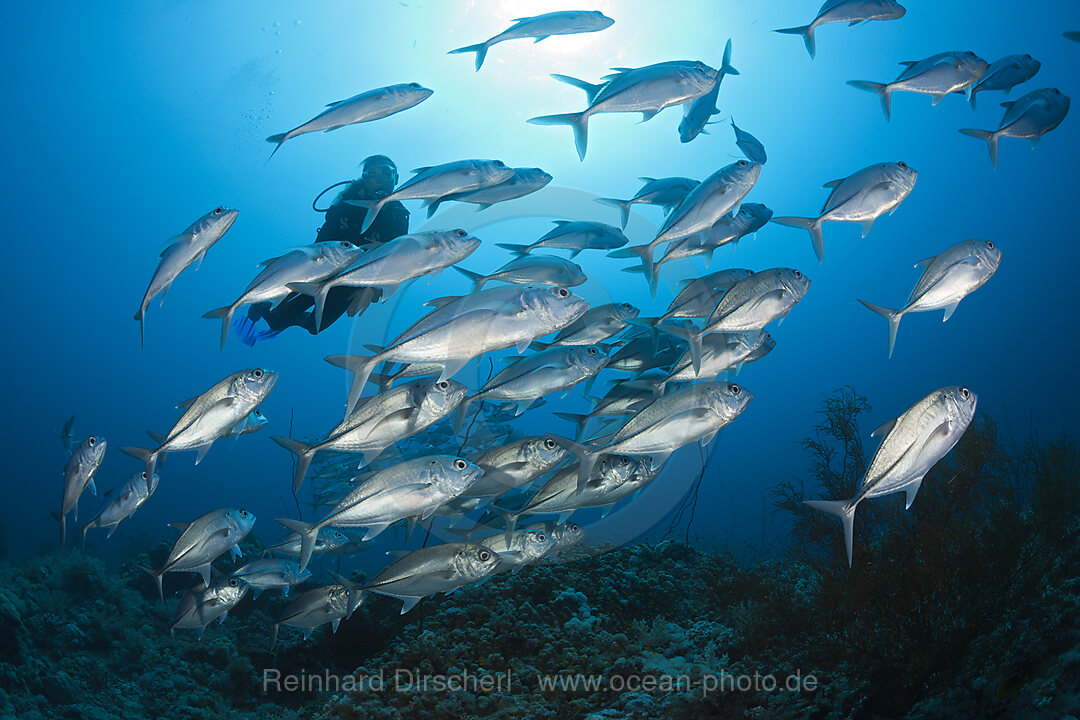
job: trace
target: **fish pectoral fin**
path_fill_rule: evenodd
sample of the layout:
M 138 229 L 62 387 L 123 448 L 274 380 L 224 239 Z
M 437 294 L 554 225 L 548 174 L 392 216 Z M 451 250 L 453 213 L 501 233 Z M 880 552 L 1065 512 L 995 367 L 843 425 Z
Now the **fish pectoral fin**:
M 97 495 L 97 491 L 95 483 L 92 477 L 88 482 L 87 488 L 92 494 Z
M 880 426 L 871 433 L 871 437 L 885 436 L 891 431 L 898 421 L 898 417 L 897 419 L 893 419 L 886 422 Z
M 904 491 L 906 495 L 906 502 L 905 509 L 909 509 L 911 506 L 922 483 L 923 479 L 924 478 L 920 477 L 910 483 L 905 487 Z

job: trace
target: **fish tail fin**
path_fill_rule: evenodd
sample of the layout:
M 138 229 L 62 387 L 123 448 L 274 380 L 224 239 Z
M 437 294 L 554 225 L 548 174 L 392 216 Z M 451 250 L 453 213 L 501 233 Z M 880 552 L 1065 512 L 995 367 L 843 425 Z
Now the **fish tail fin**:
M 728 39 L 725 45 L 722 61 L 722 64 L 719 73 L 720 76 L 725 75 L 740 75 L 739 71 L 731 65 L 732 43 L 730 39 Z
M 577 113 L 571 113 L 541 116 L 530 118 L 527 122 L 531 124 L 542 125 L 570 125 L 573 131 L 576 149 L 580 160 L 584 160 L 587 147 L 587 136 L 588 110 Z
M 700 374 L 702 351 L 702 339 L 704 334 L 694 328 L 686 328 L 675 326 L 671 326 L 658 323 L 653 326 L 655 330 L 662 332 L 680 339 L 688 343 L 692 362 L 696 375 Z
M 220 340 L 220 349 L 223 349 L 227 339 L 229 328 L 232 323 L 232 319 L 236 306 L 230 305 L 206 312 L 202 317 L 208 319 L 221 319 L 222 325 Z
M 485 42 L 472 45 L 465 46 L 448 51 L 448 54 L 460 54 L 470 52 L 476 52 L 475 63 L 475 70 L 479 72 L 486 57 L 486 54 L 490 47 L 489 43 Z
M 899 325 L 903 315 L 902 312 L 884 307 L 875 305 L 859 299 L 860 303 L 872 311 L 887 319 L 889 323 L 889 359 L 892 356 Z
M 366 200 L 356 199 L 348 201 L 352 204 L 365 208 L 366 212 L 361 227 L 361 233 L 366 232 L 377 217 L 388 198 L 383 198 L 378 200 Z
M 141 306 L 134 316 L 134 319 L 139 322 L 140 336 L 140 343 L 141 347 L 145 347 L 145 339 L 144 334 L 145 324 L 144 320 L 145 316 L 146 306 Z
M 801 26 L 774 30 L 776 33 L 787 34 L 801 35 L 803 39 L 805 46 L 812 60 L 816 57 L 816 45 L 814 32 L 815 28 L 813 24 Z
M 774 223 L 789 227 L 793 227 L 803 229 L 809 232 L 815 253 L 820 263 L 823 261 L 823 241 L 822 222 L 821 218 L 787 217 L 774 217 L 770 220 Z
M 163 593 L 163 572 L 157 572 L 148 567 L 140 565 L 137 565 L 137 567 L 155 579 L 159 592 L 159 596 L 163 605 L 165 604 Z
M 847 82 L 853 87 L 878 94 L 881 102 L 882 108 L 887 120 L 891 120 L 891 87 L 887 84 L 878 83 L 869 81 L 861 81 L 856 80 Z
M 972 88 L 970 92 L 969 99 L 971 106 L 973 111 L 977 109 L 976 102 L 976 96 L 979 88 Z
M 590 83 L 570 76 L 559 74 L 552 74 L 551 77 L 559 81 L 582 90 L 586 93 L 588 103 L 592 104 L 595 98 L 605 85 L 604 83 L 598 84 Z
M 575 441 L 580 440 L 584 433 L 584 430 L 589 418 L 588 414 L 578 414 L 566 412 L 553 412 L 554 415 L 564 420 L 574 423 L 576 427 L 575 434 Z
M 618 249 L 607 253 L 611 257 L 627 257 L 638 256 L 641 261 L 640 271 L 646 278 L 652 299 L 656 297 L 659 275 L 659 265 L 654 263 L 653 256 L 655 245 L 655 241 L 645 245 L 633 246 Z
M 119 447 L 120 451 L 136 459 L 144 462 L 147 478 L 152 478 L 154 474 L 159 451 L 135 447 Z
M 509 251 L 517 256 L 523 256 L 528 254 L 530 247 L 529 245 L 525 245 L 508 243 L 496 243 L 496 247 L 498 247 Z
M 455 265 L 453 268 L 463 275 L 473 283 L 472 292 L 474 293 L 479 291 L 486 281 L 486 277 L 478 273 L 466 270 L 465 269 Z
M 857 504 L 849 500 L 841 501 L 812 501 L 808 500 L 803 503 L 814 509 L 839 517 L 843 525 L 848 563 L 852 566 L 853 532 L 854 515 Z
M 267 162 L 273 157 L 287 139 L 289 139 L 289 133 L 282 133 L 273 135 L 266 138 L 267 142 L 275 143 L 276 145 L 268 159 Z
M 488 506 L 491 511 L 503 518 L 505 525 L 504 537 L 507 547 L 510 547 L 513 533 L 516 528 L 516 524 L 520 514 L 500 507 L 492 504 Z
M 590 478 L 594 467 L 601 453 L 583 444 L 574 441 L 562 436 L 551 433 L 545 433 L 545 437 L 549 438 L 575 455 L 579 461 L 579 472 L 577 486 L 577 494 L 582 491 Z
M 344 369 L 353 373 L 353 379 L 349 391 L 347 401 L 347 412 L 351 413 L 355 407 L 372 372 L 379 361 L 378 356 L 371 357 L 352 355 L 333 355 L 323 358 L 330 364 Z
M 301 547 L 299 559 L 299 572 L 303 572 L 306 568 L 311 558 L 319 528 L 317 524 L 309 523 L 298 520 L 294 520 L 286 518 L 278 518 L 277 522 L 290 530 L 299 534 L 301 542 Z
M 306 474 L 314 454 L 314 452 L 310 446 L 290 438 L 278 436 L 271 436 L 271 439 L 279 445 L 297 456 L 297 466 L 294 478 L 294 483 L 293 490 L 294 494 L 298 491 Z
M 312 297 L 314 301 L 314 326 L 317 333 L 321 331 L 321 322 L 328 293 L 334 286 L 331 282 L 298 282 L 296 283 L 290 283 L 286 286 L 291 290 Z
M 992 166 L 996 168 L 998 153 L 998 136 L 996 132 L 976 129 L 965 128 L 958 131 L 962 134 L 982 140 L 987 141 Z
M 625 230 L 628 221 L 631 204 L 630 200 L 624 200 L 613 198 L 596 198 L 594 202 L 618 208 L 620 212 L 621 227 Z

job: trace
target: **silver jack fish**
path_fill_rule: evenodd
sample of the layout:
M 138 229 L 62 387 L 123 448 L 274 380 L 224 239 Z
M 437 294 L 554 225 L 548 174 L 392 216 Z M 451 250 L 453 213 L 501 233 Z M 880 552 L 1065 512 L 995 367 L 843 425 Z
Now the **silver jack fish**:
M 475 70 L 479 71 L 491 46 L 510 40 L 528 38 L 534 38 L 537 43 L 553 35 L 561 35 L 596 32 L 610 27 L 615 21 L 598 11 L 559 11 L 542 14 L 537 16 L 517 18 L 511 27 L 481 43 L 453 49 L 447 54 L 476 53 Z
M 645 185 L 631 198 L 625 200 L 614 198 L 596 198 L 595 202 L 618 208 L 620 212 L 621 227 L 625 230 L 628 220 L 631 207 L 635 203 L 656 205 L 662 207 L 666 213 L 680 204 L 691 190 L 698 185 L 698 181 L 683 177 L 671 177 L 658 179 L 649 177 L 638 177 Z
M 414 82 L 383 87 L 364 92 L 344 100 L 327 104 L 327 109 L 310 120 L 284 133 L 272 135 L 265 140 L 277 144 L 270 157 L 274 155 L 285 141 L 303 134 L 320 131 L 327 132 L 353 124 L 374 121 L 414 107 L 432 95 L 434 91 L 423 87 Z
M 996 168 L 998 153 L 998 140 L 1002 137 L 1011 137 L 1031 140 L 1032 149 L 1037 145 L 1042 136 L 1057 127 L 1064 120 L 1070 105 L 1070 98 L 1055 88 L 1048 88 L 1032 91 L 1015 101 L 1002 103 L 1006 110 L 998 129 L 993 131 L 961 128 L 960 132 L 966 135 L 987 141 L 992 166 Z
M 1012 88 L 1029 80 L 1037 74 L 1041 67 L 1041 63 L 1029 54 L 1008 56 L 991 63 L 981 79 L 970 90 L 970 102 L 974 110 L 976 106 L 976 96 L 979 91 L 996 90 L 1004 91 L 1007 95 Z
M 368 528 L 363 540 L 371 540 L 392 524 L 407 518 L 418 520 L 427 519 L 443 504 L 461 495 L 479 478 L 484 471 L 472 463 L 459 457 L 434 455 L 406 461 L 359 479 L 355 488 L 339 501 L 326 517 L 316 523 L 306 523 L 298 520 L 278 519 L 279 523 L 301 535 L 300 569 L 306 568 L 319 531 L 326 527 L 361 527 Z
M 173 238 L 161 254 L 161 259 L 152 277 L 134 318 L 140 323 L 140 341 L 144 343 L 144 317 L 150 301 L 160 293 L 163 305 L 165 295 L 173 282 L 183 270 L 193 264 L 201 264 L 206 252 L 222 237 L 235 221 L 239 211 L 220 206 L 196 221 L 181 234 Z
M 852 560 L 854 512 L 861 500 L 903 491 L 906 495 L 906 508 L 910 507 L 927 472 L 956 445 L 973 418 L 977 396 L 965 387 L 949 386 L 930 393 L 897 418 L 886 423 L 873 432 L 871 437 L 884 436 L 857 494 L 848 501 L 803 501 L 810 507 L 839 517 L 843 525 L 849 568 Z
M 159 571 L 143 568 L 149 574 L 155 578 L 163 604 L 164 602 L 162 578 L 165 574 L 171 572 L 195 572 L 202 575 L 204 585 L 210 586 L 212 562 L 226 552 L 230 552 L 235 556 L 240 556 L 238 544 L 251 530 L 255 522 L 254 514 L 244 509 L 220 508 L 204 515 L 191 522 L 177 522 L 169 524 L 181 532 L 164 565 Z
M 473 292 L 480 291 L 485 283 L 495 280 L 517 284 L 540 284 L 573 287 L 584 283 L 588 278 L 580 266 L 566 259 L 547 255 L 525 255 L 510 261 L 492 273 L 486 276 L 457 267 L 454 268 L 473 282 Z
M 108 528 L 107 538 L 111 538 L 120 522 L 134 514 L 149 498 L 157 488 L 160 479 L 157 473 L 148 480 L 144 471 L 133 475 L 125 484 L 106 495 L 107 504 L 102 507 L 98 514 L 82 527 L 84 547 L 88 530 L 95 527 Z
M 513 168 L 513 176 L 499 184 L 462 193 L 457 193 L 426 201 L 429 219 L 442 203 L 448 201 L 464 202 L 478 205 L 477 212 L 487 209 L 495 204 L 519 198 L 538 191 L 551 182 L 554 177 L 541 169 L 535 168 Z
M 544 235 L 540 240 L 528 245 L 497 243 L 496 246 L 510 251 L 518 255 L 524 255 L 537 248 L 566 249 L 571 251 L 571 259 L 586 249 L 613 249 L 626 245 L 629 241 L 619 229 L 603 223 L 588 221 L 555 220 L 556 228 Z
M 933 256 L 916 263 L 915 268 L 923 268 L 923 274 L 905 305 L 897 311 L 859 300 L 867 308 L 889 320 L 889 356 L 891 359 L 900 322 L 905 314 L 913 312 L 925 312 L 944 308 L 943 323 L 949 319 L 962 299 L 986 283 L 994 275 L 1000 264 L 1003 253 L 990 241 L 971 240 L 958 243 L 937 256 Z
M 819 26 L 832 23 L 847 23 L 851 26 L 872 20 L 885 21 L 902 18 L 906 13 L 906 9 L 894 0 L 827 0 L 820 8 L 818 15 L 809 25 L 775 30 L 776 33 L 801 35 L 810 57 L 814 59 L 816 55 L 815 31 Z
M 154 450 L 134 447 L 120 447 L 121 451 L 144 462 L 146 466 L 147 478 L 153 475 L 158 457 L 166 453 L 187 450 L 198 450 L 196 465 L 201 461 L 215 441 L 229 433 L 236 424 L 244 419 L 265 400 L 274 386 L 278 377 L 278 373 L 258 368 L 238 371 L 221 381 L 204 393 L 179 405 L 187 408 L 181 418 Z
M 287 625 L 303 629 L 305 640 L 309 638 L 315 629 L 325 624 L 330 624 L 333 632 L 336 632 L 342 620 L 348 619 L 367 597 L 356 584 L 333 572 L 328 572 L 338 584 L 321 587 L 303 593 L 288 606 L 276 620 L 265 620 L 271 628 L 270 649 L 275 646 L 280 625 Z
M 951 93 L 963 93 L 979 81 L 989 67 L 986 62 L 971 52 L 949 51 L 932 56 L 923 60 L 902 62 L 906 67 L 897 80 L 886 84 L 867 81 L 849 81 L 848 85 L 878 94 L 887 120 L 891 118 L 891 94 L 897 90 L 930 95 L 935 106 Z
M 472 461 L 483 470 L 483 475 L 465 493 L 469 498 L 492 498 L 531 482 L 556 466 L 566 458 L 567 451 L 549 438 L 537 437 L 528 437 L 504 444 L 473 457 Z
M 501 562 L 499 554 L 485 546 L 471 543 L 446 543 L 409 552 L 403 551 L 389 553 L 398 559 L 370 581 L 362 590 L 389 596 L 402 600 L 401 614 L 408 612 L 424 597 L 438 593 L 448 593 L 465 585 L 478 581 L 491 574 Z
M 201 638 L 207 626 L 215 620 L 225 621 L 229 611 L 235 607 L 246 594 L 249 588 L 248 584 L 232 576 L 224 576 L 216 580 L 208 587 L 200 585 L 188 592 L 182 600 L 176 617 L 170 627 L 170 633 L 174 634 L 175 629 L 190 629 L 199 628 L 198 637 Z
M 772 217 L 773 223 L 807 230 L 810 234 L 815 253 L 820 263 L 823 259 L 823 246 L 822 223 L 828 221 L 861 223 L 863 238 L 868 235 L 876 219 L 887 212 L 892 214 L 903 200 L 909 195 L 917 179 L 918 172 L 902 161 L 894 163 L 881 163 L 867 167 L 848 177 L 828 182 L 821 187 L 832 190 L 817 218 L 789 217 Z
M 708 134 L 705 128 L 712 116 L 721 113 L 716 104 L 719 90 L 724 76 L 728 74 L 735 75 L 740 73 L 730 65 L 732 45 L 730 38 L 726 43 L 723 56 L 722 67 L 718 74 L 716 84 L 709 92 L 686 105 L 683 118 L 678 128 L 681 143 L 687 143 L 693 140 L 700 134 Z
M 60 514 L 56 516 L 60 524 L 61 547 L 66 543 L 66 515 L 74 510 L 76 523 L 78 519 L 78 502 L 84 491 L 88 488 L 96 495 L 94 478 L 103 461 L 107 445 L 105 438 L 90 436 L 77 447 L 69 458 L 63 471 L 64 481 Z
M 267 589 L 280 589 L 283 597 L 287 595 L 291 587 L 302 583 L 312 576 L 309 570 L 300 568 L 299 561 L 277 558 L 263 558 L 247 564 L 231 573 L 231 577 L 238 579 L 254 589 L 254 599 Z

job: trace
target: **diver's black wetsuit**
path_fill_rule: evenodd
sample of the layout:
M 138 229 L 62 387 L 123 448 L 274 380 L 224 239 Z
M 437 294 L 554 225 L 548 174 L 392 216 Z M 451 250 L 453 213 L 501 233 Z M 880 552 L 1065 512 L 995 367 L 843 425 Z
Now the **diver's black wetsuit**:
M 356 182 L 348 186 L 326 213 L 324 223 L 318 231 L 317 241 L 346 241 L 358 246 L 386 243 L 409 232 L 409 212 L 399 201 L 392 201 L 383 206 L 367 231 L 360 233 L 367 209 L 343 201 L 370 199 L 365 196 L 362 183 Z M 291 326 L 304 327 L 310 334 L 316 334 L 313 314 L 308 311 L 315 302 L 310 296 L 292 293 L 271 310 L 270 303 L 255 304 L 249 308 L 248 317 L 253 323 L 260 318 L 265 320 L 274 335 Z M 345 313 L 356 294 L 365 288 L 335 287 L 327 294 L 320 331 L 328 327 Z

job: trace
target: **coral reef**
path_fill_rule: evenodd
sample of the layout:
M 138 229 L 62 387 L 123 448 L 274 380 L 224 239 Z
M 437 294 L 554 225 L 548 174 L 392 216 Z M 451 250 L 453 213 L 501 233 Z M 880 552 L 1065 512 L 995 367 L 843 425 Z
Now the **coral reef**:
M 153 581 L 136 565 L 160 565 L 165 543 L 110 574 L 100 560 L 73 550 L 49 553 L 20 564 L 0 563 L 0 717 L 36 720 L 50 718 L 444 718 L 636 720 L 640 718 L 1030 718 L 1055 720 L 1080 714 L 1080 454 L 1071 438 L 1013 449 L 1003 447 L 992 420 L 980 415 L 957 447 L 928 477 L 915 503 L 905 512 L 901 497 L 876 498 L 859 507 L 855 564 L 849 570 L 838 522 L 802 505 L 803 497 L 849 498 L 866 463 L 859 421 L 869 405 L 851 389 L 827 397 L 822 421 L 805 444 L 812 463 L 806 481 L 778 485 L 774 502 L 791 521 L 791 541 L 784 556 L 741 562 L 728 552 L 701 549 L 676 541 L 600 549 L 572 548 L 563 564 L 533 567 L 425 601 L 404 617 L 392 598 L 370 597 L 337 632 L 322 628 L 306 643 L 298 630 L 283 627 L 275 652 L 268 651 L 269 631 L 259 615 L 275 616 L 284 602 L 275 592 L 241 602 L 224 623 L 211 625 L 200 642 L 193 631 L 168 632 L 177 602 L 161 607 Z M 327 674 L 370 679 L 367 688 L 289 691 L 263 685 L 265 672 L 297 677 Z M 464 677 L 478 678 L 504 678 L 497 687 L 416 688 L 419 678 Z M 246 557 L 258 556 L 261 546 L 253 536 L 242 545 Z M 369 684 L 382 674 L 384 687 Z

